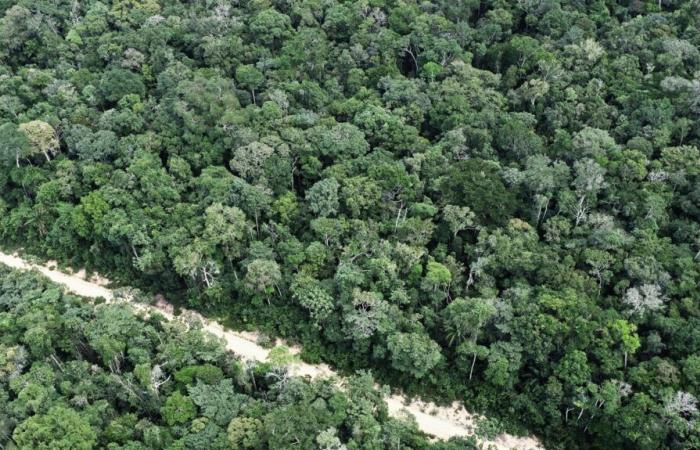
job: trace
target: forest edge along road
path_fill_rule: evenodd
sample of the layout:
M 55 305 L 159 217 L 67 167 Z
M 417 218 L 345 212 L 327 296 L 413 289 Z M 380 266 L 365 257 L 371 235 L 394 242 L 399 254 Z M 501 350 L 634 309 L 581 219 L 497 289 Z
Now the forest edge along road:
M 401 395 L 391 395 L 385 399 L 391 416 L 400 416 L 404 410 L 414 417 L 420 430 L 439 439 L 447 439 L 458 436 L 470 436 L 474 434 L 476 416 L 469 413 L 456 401 L 449 407 L 438 406 L 432 403 L 416 400 L 410 401 Z M 0 253 L 0 263 L 16 269 L 35 270 L 41 273 L 52 281 L 66 286 L 69 291 L 80 296 L 94 298 L 102 297 L 109 302 L 115 301 L 115 296 L 112 290 L 108 289 L 109 280 L 101 277 L 86 278 L 84 271 L 69 274 L 50 268 L 53 264 L 40 265 L 31 263 L 16 254 Z M 246 360 L 266 361 L 271 351 L 255 343 L 257 334 L 248 332 L 237 332 L 225 329 L 221 324 L 205 318 L 192 310 L 182 310 L 187 314 L 198 318 L 202 322 L 204 330 L 225 341 L 226 348 Z M 520 437 L 503 434 L 492 440 L 481 440 L 482 444 L 501 450 L 517 449 L 522 450 L 543 448 L 537 440 L 531 437 Z M 297 361 L 289 370 L 294 376 L 325 377 L 338 376 L 327 364 L 313 365 Z M 162 299 L 159 307 L 130 302 L 131 306 L 140 311 L 157 311 L 169 320 L 175 319 L 172 308 Z M 300 349 L 292 347 L 292 353 L 299 353 Z
M 400 416 L 404 410 L 414 416 L 420 430 L 439 439 L 447 439 L 458 436 L 469 436 L 474 434 L 475 422 L 476 417 L 468 412 L 457 401 L 449 407 L 438 406 L 432 403 L 417 400 L 409 401 L 401 395 L 391 395 L 385 399 L 391 416 Z M 107 279 L 100 277 L 85 280 L 85 273 L 81 271 L 74 274 L 69 274 L 50 268 L 52 264 L 42 265 L 30 263 L 16 254 L 11 255 L 0 251 L 0 263 L 16 269 L 35 270 L 41 273 L 52 281 L 66 286 L 69 291 L 80 296 L 94 298 L 101 297 L 110 302 L 115 301 L 114 292 L 106 287 L 110 283 Z M 182 310 L 187 314 L 195 316 L 202 322 L 204 330 L 225 341 L 226 348 L 244 359 L 256 361 L 266 361 L 270 351 L 255 343 L 256 333 L 228 331 L 217 322 L 209 320 L 192 310 Z M 532 437 L 520 437 L 503 434 L 492 440 L 481 440 L 485 446 L 494 446 L 497 450 L 522 449 L 539 449 L 544 448 Z M 299 376 L 322 377 L 338 376 L 330 367 L 324 364 L 313 365 L 297 361 L 291 368 L 291 374 Z M 176 317 L 166 308 L 130 302 L 131 306 L 140 311 L 156 310 L 170 321 Z M 292 348 L 292 353 L 299 353 L 299 348 Z

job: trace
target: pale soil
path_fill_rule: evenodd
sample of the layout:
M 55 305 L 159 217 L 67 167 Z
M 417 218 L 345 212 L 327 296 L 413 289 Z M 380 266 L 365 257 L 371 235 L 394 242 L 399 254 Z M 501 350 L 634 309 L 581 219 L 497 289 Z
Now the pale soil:
M 417 400 L 411 401 L 400 395 L 391 395 L 385 399 L 391 416 L 402 417 L 408 412 L 414 417 L 419 428 L 427 434 L 439 439 L 447 439 L 457 436 L 469 436 L 474 434 L 475 420 L 478 416 L 468 413 L 460 403 L 454 402 L 449 408 Z M 71 274 L 52 269 L 56 264 L 50 262 L 46 265 L 31 264 L 16 254 L 12 255 L 0 252 L 0 262 L 12 268 L 37 270 L 54 282 L 65 285 L 69 291 L 81 296 L 93 298 L 102 297 L 108 301 L 125 300 L 120 298 L 116 299 L 114 293 L 106 287 L 110 281 L 100 277 L 93 277 L 87 281 L 84 271 Z M 203 324 L 205 330 L 224 341 L 227 349 L 235 353 L 245 360 L 266 361 L 270 351 L 256 344 L 258 334 L 249 332 L 237 332 L 226 329 L 217 322 L 208 320 L 192 310 L 183 313 L 198 318 Z M 534 437 L 519 437 L 503 434 L 492 440 L 481 440 L 485 447 L 491 446 L 498 450 L 511 450 L 544 449 Z M 313 365 L 296 361 L 290 369 L 294 375 L 314 377 L 339 377 L 327 364 Z M 146 312 L 156 310 L 169 320 L 175 319 L 171 307 L 158 307 L 132 303 L 135 309 Z M 301 349 L 291 346 L 291 353 L 298 354 Z

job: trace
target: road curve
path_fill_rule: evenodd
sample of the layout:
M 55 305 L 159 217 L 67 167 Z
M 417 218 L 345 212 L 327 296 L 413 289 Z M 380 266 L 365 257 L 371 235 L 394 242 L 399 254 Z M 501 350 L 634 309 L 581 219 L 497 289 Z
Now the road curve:
M 438 439 L 446 440 L 452 437 L 473 435 L 476 416 L 469 413 L 457 401 L 450 407 L 438 406 L 432 403 L 417 400 L 411 401 L 400 395 L 391 395 L 385 399 L 391 416 L 400 416 L 406 412 L 414 417 L 420 430 Z M 66 286 L 68 291 L 81 296 L 91 298 L 101 297 L 109 302 L 129 300 L 115 297 L 114 292 L 106 287 L 110 282 L 103 278 L 86 279 L 84 272 L 69 274 L 50 268 L 51 265 L 41 265 L 30 263 L 18 255 L 0 252 L 0 263 L 16 269 L 35 270 L 41 273 L 52 281 Z M 226 329 L 219 323 L 206 319 L 198 313 L 190 310 L 184 312 L 199 318 L 203 324 L 204 330 L 223 340 L 227 349 L 233 352 L 245 360 L 266 361 L 270 351 L 256 344 L 256 333 L 238 332 Z M 502 450 L 516 450 L 544 449 L 536 439 L 529 437 L 520 437 L 503 434 L 492 440 L 480 440 L 484 446 Z M 327 364 L 313 365 L 298 361 L 289 369 L 294 375 L 314 377 L 339 377 Z M 146 312 L 157 311 L 169 320 L 175 319 L 170 308 L 163 308 L 137 303 L 129 303 L 137 310 Z M 292 353 L 299 353 L 299 348 L 292 348 Z

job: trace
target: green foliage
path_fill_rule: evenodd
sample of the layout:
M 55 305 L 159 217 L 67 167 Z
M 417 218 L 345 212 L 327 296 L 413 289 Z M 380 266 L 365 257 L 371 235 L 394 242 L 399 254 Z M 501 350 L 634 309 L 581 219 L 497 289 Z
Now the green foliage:
M 175 448 L 257 449 L 282 448 L 277 443 L 294 441 L 294 436 L 307 436 L 311 441 L 333 426 L 342 438 L 338 443 L 347 448 L 366 448 L 365 436 L 384 436 L 388 443 L 375 440 L 372 448 L 391 450 L 390 442 L 424 442 L 416 448 L 431 449 L 412 422 L 401 422 L 388 418 L 381 395 L 370 376 L 348 379 L 351 393 L 339 391 L 330 380 L 311 381 L 290 376 L 282 366 L 289 363 L 288 349 L 272 359 L 274 365 L 244 365 L 222 349 L 220 342 L 203 333 L 195 322 L 174 321 L 169 323 L 155 317 L 144 319 L 128 306 L 112 304 L 93 305 L 89 300 L 66 294 L 35 273 L 11 271 L 0 265 L 0 445 L 6 448 L 61 450 Z M 122 349 L 105 361 L 96 355 L 104 352 L 108 334 L 110 349 Z M 43 327 L 51 328 L 51 333 L 38 333 Z M 40 349 L 33 341 L 45 340 Z M 47 313 L 51 318 L 39 321 Z
M 254 259 L 247 267 L 245 279 L 246 287 L 253 292 L 269 296 L 275 293 L 275 289 L 281 278 L 279 265 L 274 261 L 259 259 Z
M 164 405 L 161 409 L 161 415 L 166 423 L 171 426 L 177 424 L 188 423 L 196 414 L 196 409 L 194 404 L 188 396 L 183 396 L 180 392 L 176 391 L 166 400 Z
M 452 276 L 448 268 L 442 264 L 431 260 L 427 265 L 425 280 L 429 288 L 435 290 L 439 288 L 447 289 L 449 285 L 452 280 Z
M 86 1 L 82 2 L 0 1 L 0 235 L 4 243 L 50 259 L 94 269 L 112 278 L 244 325 L 300 342 L 308 356 L 347 371 L 367 369 L 409 391 L 454 400 L 509 425 L 523 425 L 553 448 L 697 448 L 697 422 L 665 411 L 678 391 L 698 398 L 698 389 L 700 250 L 699 10 L 696 1 L 565 2 L 561 1 L 293 1 L 185 2 L 177 0 Z M 119 387 L 86 389 L 67 398 L 88 404 L 78 411 L 93 423 L 108 415 L 91 395 L 96 389 L 113 391 L 138 419 L 130 439 L 154 448 L 226 447 L 228 424 L 200 416 L 180 425 L 152 424 L 173 388 L 193 398 L 187 387 L 217 386 L 230 375 L 215 344 L 191 337 L 166 340 L 158 351 L 150 350 L 158 326 L 135 321 L 119 311 L 102 311 L 77 342 L 65 338 L 50 307 L 23 318 L 21 340 L 3 316 L 1 374 L 29 373 L 21 358 L 50 360 L 57 345 L 64 356 L 86 345 L 93 351 L 82 359 L 126 375 Z M 354 448 L 379 448 L 382 444 L 420 448 L 414 441 L 391 441 L 369 431 L 361 437 L 333 420 L 319 419 L 308 405 L 297 405 L 266 420 L 255 408 L 240 415 L 280 429 L 274 445 Z M 0 411 L 47 413 L 55 397 L 48 381 L 0 392 Z M 174 376 L 156 392 L 150 376 L 157 366 Z M 286 428 L 285 412 L 304 415 L 305 424 Z M 408 358 L 417 353 L 420 366 L 412 367 Z
M 142 98 L 145 96 L 145 87 L 141 76 L 127 70 L 118 68 L 113 68 L 103 73 L 99 83 L 99 91 L 105 100 L 113 103 L 118 101 L 128 94 L 135 94 Z
M 445 201 L 454 205 L 466 207 L 473 211 L 476 217 L 481 223 L 490 224 L 503 224 L 508 218 L 513 217 L 516 207 L 516 202 L 514 196 L 504 185 L 499 174 L 499 166 L 493 162 L 474 159 L 461 161 L 451 166 L 448 171 L 440 186 Z
M 224 375 L 222 370 L 218 367 L 208 364 L 202 365 L 188 366 L 181 369 L 175 373 L 174 379 L 184 385 L 194 384 L 198 380 L 208 384 L 213 384 L 223 379 Z
M 316 183 L 310 188 L 306 195 L 306 200 L 311 211 L 318 216 L 323 217 L 332 216 L 336 214 L 339 207 L 338 193 L 339 185 L 335 178 L 327 178 Z
M 417 378 L 422 378 L 434 368 L 439 363 L 442 358 L 439 345 L 423 334 L 417 333 L 398 333 L 390 336 L 387 341 L 387 345 L 392 359 L 392 366 L 399 371 L 406 372 Z
M 308 276 L 300 275 L 291 286 L 291 290 L 295 299 L 301 304 L 301 306 L 308 310 L 311 317 L 318 325 L 322 324 L 330 317 L 335 307 L 332 296 L 327 291 L 318 281 Z
M 43 154 L 49 162 L 50 156 L 56 154 L 59 150 L 59 140 L 56 132 L 50 124 L 40 120 L 33 120 L 28 122 L 20 124 L 18 128 L 25 136 L 33 154 Z M 22 145 L 22 143 L 17 144 Z
M 236 79 L 241 86 L 250 90 L 252 95 L 252 99 L 255 104 L 255 92 L 263 83 L 265 79 L 264 74 L 252 65 L 241 65 L 236 68 Z
M 227 433 L 228 441 L 233 450 L 243 450 L 259 448 L 263 440 L 260 435 L 264 428 L 262 422 L 255 418 L 242 417 L 238 418 L 234 418 L 229 424 L 227 428 Z
M 48 410 L 45 414 L 32 416 L 17 426 L 12 435 L 14 441 L 22 448 L 28 448 L 40 450 L 67 450 L 71 449 L 82 450 L 88 450 L 95 447 L 97 434 L 92 428 L 88 419 L 72 409 L 64 406 L 57 405 Z

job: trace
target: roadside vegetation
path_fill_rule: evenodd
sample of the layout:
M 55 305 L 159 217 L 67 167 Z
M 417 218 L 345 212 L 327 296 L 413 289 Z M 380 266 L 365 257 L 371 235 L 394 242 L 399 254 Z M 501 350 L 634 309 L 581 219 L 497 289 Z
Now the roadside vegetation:
M 476 448 L 471 441 L 454 439 L 449 443 L 430 443 L 410 421 L 390 418 L 381 390 L 376 389 L 369 373 L 349 378 L 341 392 L 331 378 L 311 381 L 289 375 L 281 364 L 271 363 L 243 363 L 211 335 L 203 332 L 199 323 L 182 320 L 169 321 L 158 315 L 140 318 L 128 304 L 93 304 L 86 299 L 64 293 L 62 288 L 31 272 L 11 271 L 0 265 L 0 449 L 60 449 L 83 450 L 102 448 L 111 450 L 182 449 L 283 449 L 296 448 L 329 450 L 376 449 L 421 449 L 454 450 Z

